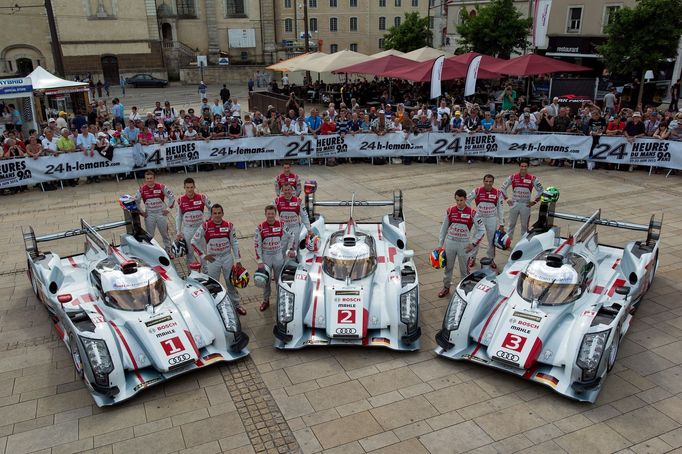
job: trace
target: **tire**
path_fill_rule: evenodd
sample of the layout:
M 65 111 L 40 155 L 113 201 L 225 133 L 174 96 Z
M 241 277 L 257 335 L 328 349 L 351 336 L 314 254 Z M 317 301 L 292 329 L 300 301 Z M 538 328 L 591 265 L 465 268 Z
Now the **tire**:
M 654 280 L 658 265 L 658 253 L 659 251 L 657 250 L 654 258 L 653 271 L 650 276 L 649 281 L 649 287 L 650 287 Z
M 613 339 L 611 349 L 610 347 L 609 354 L 607 360 L 607 372 L 610 372 L 613 368 L 615 364 L 619 349 L 619 345 L 621 338 L 621 326 L 619 325 Z

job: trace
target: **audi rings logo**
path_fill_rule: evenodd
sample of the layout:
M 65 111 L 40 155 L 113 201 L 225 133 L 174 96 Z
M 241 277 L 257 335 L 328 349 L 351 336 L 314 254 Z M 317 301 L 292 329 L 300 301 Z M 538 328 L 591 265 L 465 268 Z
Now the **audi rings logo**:
M 187 353 L 185 353 L 168 359 L 168 363 L 172 366 L 177 365 L 190 360 L 191 356 Z
M 519 360 L 519 356 L 515 354 L 500 350 L 499 350 L 494 354 L 499 358 L 507 361 L 518 362 Z
M 337 328 L 336 330 L 336 334 L 343 335 L 352 335 L 357 333 L 357 332 L 356 328 Z

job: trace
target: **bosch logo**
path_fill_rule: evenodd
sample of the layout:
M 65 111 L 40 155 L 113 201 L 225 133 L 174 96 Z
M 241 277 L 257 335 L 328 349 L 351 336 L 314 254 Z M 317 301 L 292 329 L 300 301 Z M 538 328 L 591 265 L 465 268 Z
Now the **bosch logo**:
M 499 350 L 494 354 L 499 358 L 508 361 L 514 362 L 518 362 L 519 360 L 519 356 L 515 354 L 500 350 Z
M 191 356 L 187 353 L 185 353 L 168 359 L 168 363 L 172 366 L 180 364 L 190 360 Z
M 520 319 L 517 323 L 518 325 L 525 326 L 530 328 L 537 329 L 540 327 L 539 325 L 534 323 L 528 322 L 521 320 Z
M 357 332 L 356 328 L 337 328 L 336 330 L 336 334 L 343 335 L 352 335 L 357 333 Z

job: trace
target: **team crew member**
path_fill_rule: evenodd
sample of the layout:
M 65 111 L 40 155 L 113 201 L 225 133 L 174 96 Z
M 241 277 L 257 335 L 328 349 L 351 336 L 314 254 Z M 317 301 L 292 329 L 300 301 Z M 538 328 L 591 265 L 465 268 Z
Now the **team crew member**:
M 276 198 L 274 204 L 276 206 L 280 219 L 291 234 L 293 238 L 294 244 L 298 241 L 301 228 L 301 224 L 304 224 L 310 234 L 311 228 L 309 218 L 306 210 L 301 199 L 293 195 L 293 187 L 288 183 L 283 185 L 282 190 L 282 195 Z
M 273 205 L 267 205 L 265 209 L 266 220 L 257 226 L 254 237 L 255 245 L 255 254 L 258 265 L 258 269 L 263 269 L 266 264 L 271 269 L 271 277 L 277 277 L 281 271 L 284 261 L 285 250 L 290 257 L 295 257 L 294 240 L 284 224 L 281 220 L 276 219 L 276 207 Z M 261 312 L 266 310 L 270 304 L 271 287 L 269 279 L 263 290 L 263 301 L 259 308 Z
M 136 201 L 139 207 L 141 201 L 144 202 L 145 210 L 140 210 L 140 214 L 145 218 L 145 227 L 148 233 L 153 237 L 157 226 L 161 234 L 166 251 L 171 251 L 172 245 L 168 230 L 168 221 L 166 217 L 174 205 L 175 199 L 173 193 L 163 184 L 156 182 L 155 177 L 155 173 L 151 170 L 145 171 L 145 183 L 139 189 L 135 196 Z
M 485 233 L 484 223 L 475 210 L 467 205 L 467 194 L 465 190 L 459 188 L 455 193 L 455 205 L 446 210 L 439 236 L 439 246 L 445 248 L 446 260 L 446 267 L 444 272 L 443 287 L 438 295 L 441 299 L 449 294 L 455 259 L 458 259 L 461 277 L 465 277 L 469 271 L 469 255 L 480 243 Z
M 228 295 L 240 315 L 246 315 L 246 311 L 240 303 L 240 297 L 230 278 L 232 266 L 235 259 L 237 265 L 241 266 L 238 243 L 234 226 L 231 222 L 223 219 L 224 211 L 221 205 L 215 203 L 211 209 L 211 218 L 200 225 L 197 229 L 191 241 L 191 245 L 198 257 L 206 261 L 207 275 L 218 281 L 222 272 L 224 278 Z
M 275 188 L 276 194 L 278 197 L 281 193 L 283 187 L 286 183 L 290 184 L 294 191 L 294 195 L 300 196 L 301 190 L 301 184 L 299 176 L 292 172 L 291 171 L 291 166 L 289 162 L 285 162 L 283 165 L 283 172 L 276 177 L 275 182 Z
M 195 182 L 192 177 L 184 179 L 184 186 L 185 194 L 179 197 L 177 201 L 178 208 L 176 216 L 176 222 L 177 240 L 184 240 L 191 243 L 194 234 L 204 220 L 204 212 L 206 208 L 210 212 L 212 205 L 205 194 L 195 193 Z M 194 262 L 194 255 L 193 250 L 188 244 L 187 257 L 187 264 Z
M 509 222 L 507 230 L 509 238 L 513 238 L 514 231 L 518 218 L 521 217 L 521 226 L 525 235 L 529 227 L 529 223 L 531 207 L 536 204 L 543 192 L 543 187 L 538 178 L 533 175 L 528 173 L 528 168 L 529 164 L 527 160 L 521 160 L 519 164 L 519 172 L 508 177 L 501 185 L 500 190 L 506 199 L 508 204 L 511 208 L 509 212 Z M 507 189 L 510 185 L 512 188 L 512 197 L 508 197 Z M 531 195 L 534 188 L 536 192 L 536 197 L 531 201 Z
M 475 202 L 479 216 L 482 220 L 485 227 L 488 246 L 486 257 L 494 260 L 495 254 L 494 236 L 497 229 L 504 230 L 504 197 L 500 191 L 493 187 L 494 180 L 494 176 L 490 174 L 486 174 L 483 178 L 483 186 L 474 189 L 467 197 L 467 203 Z M 491 266 L 495 270 L 497 267 L 494 261 Z M 476 256 L 474 253 L 472 263 L 475 263 Z

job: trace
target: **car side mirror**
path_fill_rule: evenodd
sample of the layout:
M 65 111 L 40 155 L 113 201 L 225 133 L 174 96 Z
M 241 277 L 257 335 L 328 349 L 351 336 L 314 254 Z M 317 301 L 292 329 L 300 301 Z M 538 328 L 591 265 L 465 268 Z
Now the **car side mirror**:
M 630 293 L 631 287 L 629 286 L 617 286 L 615 290 L 616 293 L 625 297 Z
M 402 253 L 404 257 L 403 262 L 408 261 L 414 257 L 414 250 L 406 250 Z

